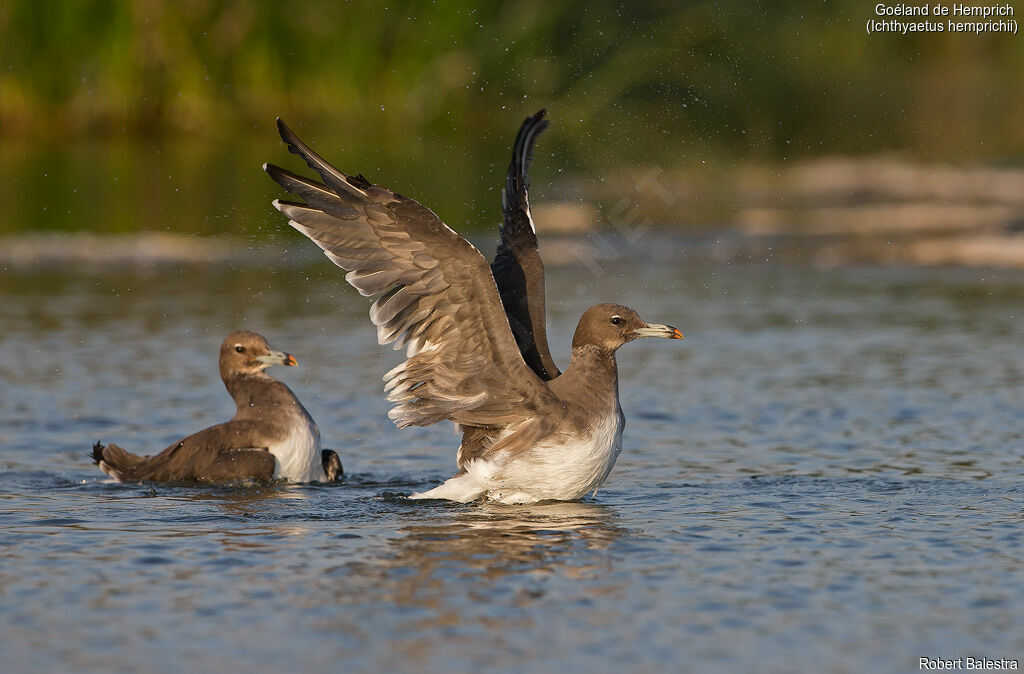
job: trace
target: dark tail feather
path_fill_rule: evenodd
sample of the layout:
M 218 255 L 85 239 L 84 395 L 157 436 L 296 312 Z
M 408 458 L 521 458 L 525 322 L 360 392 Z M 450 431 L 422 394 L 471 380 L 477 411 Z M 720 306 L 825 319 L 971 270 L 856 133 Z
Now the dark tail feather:
M 100 466 L 101 470 L 110 477 L 119 481 L 123 480 L 146 461 L 147 457 L 140 456 L 132 454 L 112 443 L 105 446 L 98 442 L 93 446 L 91 455 L 94 463 Z

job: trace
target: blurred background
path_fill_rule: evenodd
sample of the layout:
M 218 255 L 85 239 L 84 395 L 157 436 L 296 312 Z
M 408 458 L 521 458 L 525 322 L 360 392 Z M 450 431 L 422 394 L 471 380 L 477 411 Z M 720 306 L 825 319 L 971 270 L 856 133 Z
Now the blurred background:
M 0 262 L 8 266 L 124 252 L 128 258 L 215 255 L 193 235 L 244 235 L 263 241 L 290 236 L 267 202 L 279 193 L 258 168 L 265 161 L 294 165 L 277 138 L 273 119 L 282 116 L 329 161 L 424 202 L 459 231 L 486 231 L 500 220 L 500 188 L 516 128 L 525 116 L 544 106 L 552 119 L 533 170 L 538 221 L 547 232 L 658 227 L 735 234 L 743 243 L 719 254 L 782 255 L 828 265 L 847 261 L 1024 266 L 1024 127 L 1017 112 L 1024 108 L 1024 42 L 1011 34 L 866 34 L 874 5 L 862 2 L 546 2 L 335 2 L 278 3 L 235 0 L 8 2 L 0 5 L 0 154 L 4 247 Z M 91 235 L 146 233 L 147 245 L 97 243 Z M 39 237 L 38 232 L 79 233 L 74 237 Z
M 926 656 L 1019 657 L 1024 651 L 1024 528 L 1024 320 L 1024 38 L 1006 34 L 866 34 L 876 0 L 481 2 L 176 0 L 1 0 L 0 5 L 0 508 L 0 672 L 223 671 L 349 671 L 908 672 Z M 514 509 L 405 500 L 452 474 L 456 439 L 449 424 L 398 431 L 388 419 L 380 378 L 402 354 L 377 346 L 364 299 L 269 203 L 284 194 L 260 169 L 267 161 L 310 174 L 277 138 L 278 115 L 331 163 L 419 200 L 491 255 L 512 142 L 523 119 L 542 107 L 552 122 L 536 148 L 531 194 L 546 266 L 548 333 L 555 361 L 565 366 L 579 313 L 598 301 L 616 301 L 684 330 L 686 341 L 641 340 L 620 352 L 621 401 L 628 423 L 623 454 L 605 487 L 587 502 Z M 254 328 L 301 362 L 274 374 L 292 386 L 346 466 L 346 484 L 241 490 L 109 484 L 88 453 L 97 439 L 149 454 L 232 414 L 214 363 L 225 333 Z

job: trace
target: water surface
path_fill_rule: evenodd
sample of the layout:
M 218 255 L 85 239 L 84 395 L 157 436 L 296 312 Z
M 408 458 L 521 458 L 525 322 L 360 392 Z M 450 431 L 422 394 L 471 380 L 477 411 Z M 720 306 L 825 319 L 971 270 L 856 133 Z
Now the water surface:
M 323 259 L 303 253 L 276 266 L 154 269 L 149 275 L 109 269 L 0 275 L 0 550 L 0 607 L 4 619 L 0 665 L 4 671 L 209 671 L 222 668 L 303 671 L 554 671 L 917 671 L 917 657 L 1024 657 L 1022 508 L 1024 467 L 1024 276 L 973 271 L 785 268 L 771 264 L 716 264 L 688 254 L 694 242 L 651 235 L 597 269 L 571 263 L 549 269 L 550 335 L 561 365 L 578 315 L 595 301 L 621 300 L 650 320 L 680 326 L 686 341 L 643 340 L 620 350 L 621 399 L 628 420 L 622 457 L 602 490 L 584 502 L 516 507 L 407 501 L 404 494 L 435 485 L 452 472 L 457 439 L 449 424 L 398 431 L 387 419 L 380 377 L 399 357 L 377 346 L 361 299 Z M 88 462 L 87 449 L 99 439 L 147 453 L 231 414 L 232 406 L 216 375 L 216 349 L 228 330 L 254 328 L 298 357 L 301 367 L 274 372 L 294 389 L 319 423 L 326 445 L 339 450 L 349 477 L 343 485 L 234 489 L 111 484 Z

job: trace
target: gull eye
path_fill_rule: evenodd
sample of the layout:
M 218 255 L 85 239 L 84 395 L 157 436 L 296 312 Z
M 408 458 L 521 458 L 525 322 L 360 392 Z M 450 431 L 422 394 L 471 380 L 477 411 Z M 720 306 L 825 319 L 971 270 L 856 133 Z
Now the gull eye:
M 610 320 L 613 325 L 617 325 L 621 324 L 623 319 L 620 316 L 616 315 L 612 316 Z
M 246 350 L 244 346 L 240 345 L 236 345 L 235 347 L 235 351 L 239 353 L 244 353 Z

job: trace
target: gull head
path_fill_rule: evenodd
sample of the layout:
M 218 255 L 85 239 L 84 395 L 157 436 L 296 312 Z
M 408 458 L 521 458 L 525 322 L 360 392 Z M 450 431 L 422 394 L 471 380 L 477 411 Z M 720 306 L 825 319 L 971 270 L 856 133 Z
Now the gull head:
M 222 378 L 258 373 L 273 365 L 296 366 L 298 361 L 290 354 L 271 349 L 263 335 L 249 331 L 236 331 L 228 335 L 221 345 L 219 362 Z
M 682 339 L 683 335 L 679 330 L 669 325 L 649 323 L 644 320 L 631 308 L 616 304 L 599 304 L 588 309 L 581 317 L 573 339 L 573 348 L 592 346 L 614 351 L 627 342 L 646 337 L 657 337 L 669 339 Z

